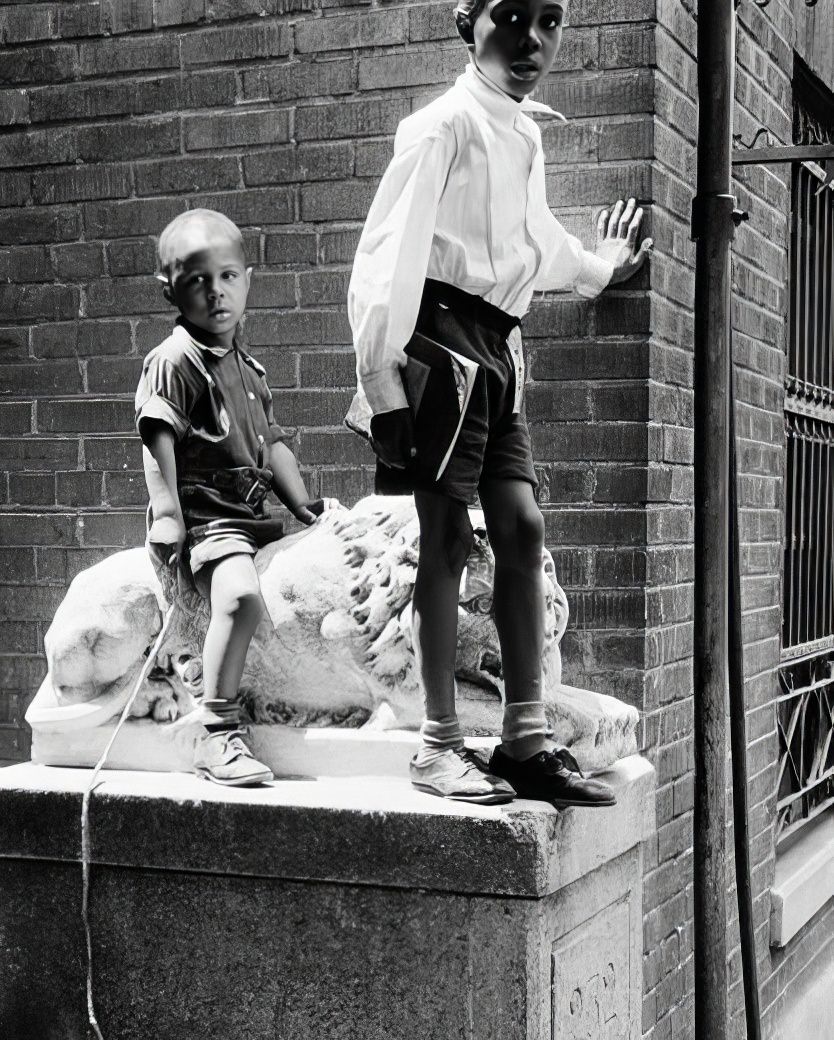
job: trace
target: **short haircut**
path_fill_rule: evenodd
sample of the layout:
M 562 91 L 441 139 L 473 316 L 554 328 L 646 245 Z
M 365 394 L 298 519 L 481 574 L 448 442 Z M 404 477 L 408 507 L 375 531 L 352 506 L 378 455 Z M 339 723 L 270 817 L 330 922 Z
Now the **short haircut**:
M 192 250 L 182 251 L 189 237 L 201 232 L 205 239 L 219 239 L 228 241 L 238 246 L 245 257 L 243 236 L 240 230 L 230 219 L 220 212 L 207 209 L 193 209 L 180 214 L 165 227 L 160 236 L 157 249 L 158 267 L 158 277 L 169 282 L 171 275 L 178 261 L 184 259 Z

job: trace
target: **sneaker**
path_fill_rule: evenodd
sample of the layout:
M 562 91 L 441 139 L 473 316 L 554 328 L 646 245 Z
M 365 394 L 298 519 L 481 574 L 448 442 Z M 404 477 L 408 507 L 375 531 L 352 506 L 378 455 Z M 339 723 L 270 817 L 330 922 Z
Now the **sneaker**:
M 255 759 L 242 739 L 243 730 L 222 730 L 208 733 L 200 739 L 195 750 L 194 769 L 197 774 L 220 785 L 229 786 L 248 786 L 272 781 L 274 777 L 270 769 Z
M 411 783 L 415 788 L 440 797 L 480 804 L 499 804 L 511 801 L 517 794 L 511 785 L 491 774 L 486 765 L 473 751 L 464 747 L 448 749 L 428 764 L 418 764 L 416 754 L 410 764 Z
M 584 776 L 571 753 L 564 748 L 540 752 L 522 761 L 514 760 L 497 746 L 490 758 L 489 771 L 512 784 L 519 797 L 546 801 L 558 808 L 568 806 L 600 807 L 617 805 L 617 800 L 612 788 L 604 782 Z

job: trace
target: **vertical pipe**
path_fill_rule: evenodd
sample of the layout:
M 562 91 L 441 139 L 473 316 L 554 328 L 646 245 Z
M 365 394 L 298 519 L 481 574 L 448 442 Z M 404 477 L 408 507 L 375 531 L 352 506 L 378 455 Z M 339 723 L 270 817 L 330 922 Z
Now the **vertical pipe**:
M 730 243 L 733 235 L 733 200 L 730 189 L 735 46 L 735 16 L 733 0 L 698 0 L 698 99 L 699 103 L 697 191 L 693 206 L 693 236 L 696 240 L 694 387 L 695 419 L 695 602 L 694 606 L 695 780 L 694 848 L 695 1040 L 727 1040 L 727 879 L 726 875 L 727 633 L 729 402 Z

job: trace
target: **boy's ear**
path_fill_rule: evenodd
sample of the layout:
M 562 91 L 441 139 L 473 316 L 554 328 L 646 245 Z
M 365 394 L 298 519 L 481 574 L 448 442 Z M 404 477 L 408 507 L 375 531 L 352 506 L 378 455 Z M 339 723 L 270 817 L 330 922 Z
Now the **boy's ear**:
M 171 286 L 169 277 L 162 273 L 156 273 L 155 277 L 163 286 L 163 297 L 170 303 L 176 305 Z
M 466 15 L 460 12 L 455 12 L 456 25 L 458 33 L 467 46 L 474 46 L 474 29 L 471 19 Z
M 253 266 L 250 266 L 246 268 L 247 291 L 251 284 L 251 278 L 253 270 Z

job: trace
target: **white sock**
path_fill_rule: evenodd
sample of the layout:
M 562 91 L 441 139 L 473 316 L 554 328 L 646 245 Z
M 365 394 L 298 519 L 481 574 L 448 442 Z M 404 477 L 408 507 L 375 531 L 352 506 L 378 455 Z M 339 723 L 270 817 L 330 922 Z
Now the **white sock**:
M 505 705 L 503 721 L 501 748 L 510 757 L 520 762 L 542 751 L 549 750 L 553 745 L 549 738 L 550 732 L 542 701 L 509 703 Z
M 421 745 L 416 754 L 415 763 L 422 766 L 430 764 L 450 749 L 462 747 L 464 742 L 457 715 L 451 715 L 439 720 L 425 719 L 420 729 Z

